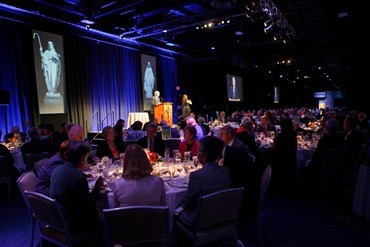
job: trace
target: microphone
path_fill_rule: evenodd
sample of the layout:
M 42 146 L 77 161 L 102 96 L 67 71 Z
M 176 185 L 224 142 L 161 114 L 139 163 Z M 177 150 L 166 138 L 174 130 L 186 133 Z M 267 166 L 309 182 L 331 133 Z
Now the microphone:
M 164 102 L 164 100 L 161 96 L 160 98 L 160 102 Z

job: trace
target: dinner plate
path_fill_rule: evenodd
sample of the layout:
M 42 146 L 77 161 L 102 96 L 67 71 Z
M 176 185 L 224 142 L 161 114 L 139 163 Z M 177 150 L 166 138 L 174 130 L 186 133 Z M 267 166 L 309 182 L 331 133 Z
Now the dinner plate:
M 187 178 L 185 179 L 173 179 L 168 181 L 168 185 L 169 184 L 174 187 L 183 188 L 187 188 L 188 186 L 188 180 Z

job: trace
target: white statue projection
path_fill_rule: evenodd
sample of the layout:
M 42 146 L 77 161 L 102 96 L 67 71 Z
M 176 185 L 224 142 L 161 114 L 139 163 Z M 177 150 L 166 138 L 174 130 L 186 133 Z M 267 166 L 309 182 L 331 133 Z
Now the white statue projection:
M 35 60 L 40 59 L 37 64 L 39 64 L 36 69 L 36 73 L 38 84 L 39 102 L 40 114 L 45 113 L 64 113 L 64 103 L 61 92 L 64 92 L 61 84 L 62 64 L 62 56 L 56 50 L 54 41 L 52 36 L 47 36 L 45 41 L 45 34 L 41 32 L 33 32 L 33 39 L 38 41 L 38 53 L 40 54 L 40 58 L 35 54 Z M 40 36 L 44 38 L 44 42 L 47 41 L 47 47 L 44 51 L 41 40 Z M 37 48 L 33 47 L 35 52 Z
M 153 97 L 153 93 L 155 82 L 155 76 L 152 69 L 150 61 L 148 61 L 147 64 L 145 71 L 144 78 L 144 87 L 145 95 L 146 99 L 150 99 Z

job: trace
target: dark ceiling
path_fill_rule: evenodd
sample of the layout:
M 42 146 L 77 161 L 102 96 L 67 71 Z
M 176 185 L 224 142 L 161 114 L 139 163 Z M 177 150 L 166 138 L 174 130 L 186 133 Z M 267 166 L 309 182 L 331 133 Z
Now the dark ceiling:
M 193 59 L 224 59 L 241 68 L 256 66 L 266 69 L 266 73 L 275 69 L 290 83 L 302 83 L 302 86 L 314 90 L 341 90 L 346 88 L 352 78 L 354 62 L 353 39 L 356 16 L 357 0 L 353 1 L 301 0 L 252 0 L 200 0 L 196 1 L 170 0 L 165 1 L 151 0 L 42 0 L 9 0 L 2 3 L 13 6 L 74 25 L 87 26 L 81 20 L 89 20 L 95 23 L 88 25 L 92 32 L 96 31 L 107 33 L 120 42 L 125 42 L 143 47 L 155 47 L 170 51 L 172 55 Z M 264 31 L 264 22 L 272 18 L 275 24 Z M 288 59 L 292 62 L 287 65 Z M 274 36 L 279 39 L 274 41 Z

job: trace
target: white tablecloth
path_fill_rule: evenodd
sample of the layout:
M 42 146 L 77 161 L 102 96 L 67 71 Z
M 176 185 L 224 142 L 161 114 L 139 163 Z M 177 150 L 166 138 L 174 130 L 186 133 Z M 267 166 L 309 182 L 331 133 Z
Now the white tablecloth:
M 144 125 L 147 122 L 149 122 L 149 116 L 147 112 L 133 112 L 129 114 L 127 122 L 127 128 L 129 128 L 134 122 L 138 120 L 142 122 Z
M 361 165 L 358 173 L 356 185 L 354 193 L 352 208 L 355 213 L 359 216 L 364 216 L 365 220 L 370 221 L 370 167 L 363 165 Z
M 14 165 L 17 170 L 21 172 L 26 170 L 26 164 L 24 163 L 22 153 L 19 151 L 15 152 L 11 152 L 12 154 L 12 156 L 14 160 Z

